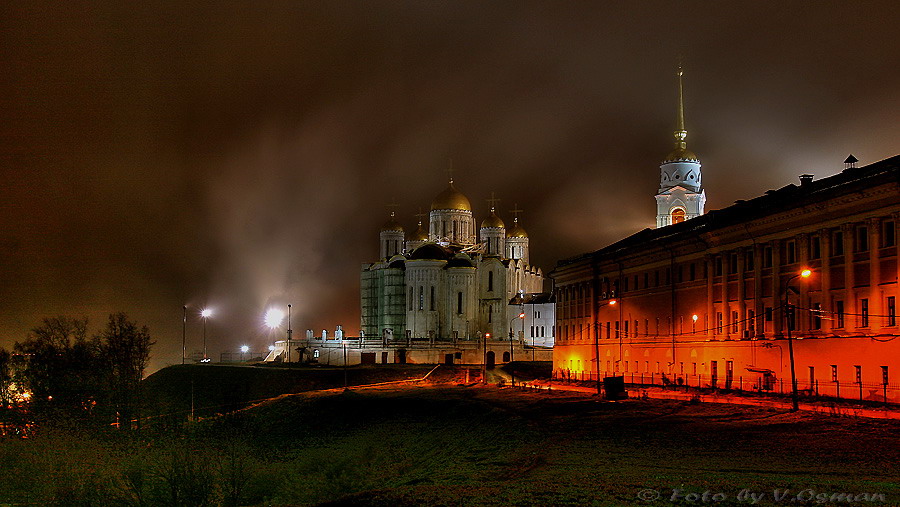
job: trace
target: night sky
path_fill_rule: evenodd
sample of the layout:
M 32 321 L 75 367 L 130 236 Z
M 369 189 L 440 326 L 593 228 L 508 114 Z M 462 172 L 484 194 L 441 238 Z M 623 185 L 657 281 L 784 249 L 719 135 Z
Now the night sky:
M 157 342 L 152 368 L 181 361 L 181 304 L 189 305 L 188 350 L 200 348 L 200 309 L 207 305 L 216 311 L 208 327 L 211 356 L 246 343 L 261 351 L 271 339 L 261 320 L 266 306 L 293 303 L 293 329 L 333 330 L 338 323 L 354 336 L 359 330 L 358 287 L 360 265 L 377 257 L 378 232 L 394 199 L 408 232 L 416 226 L 414 215 L 445 187 L 451 159 L 457 186 L 474 204 L 478 224 L 486 215 L 491 191 L 501 199 L 500 216 L 509 223 L 514 203 L 525 210 L 521 220 L 531 238 L 532 261 L 549 272 L 559 259 L 598 248 L 654 223 L 660 162 L 672 147 L 675 116 L 675 65 L 683 55 L 688 146 L 701 158 L 709 211 L 793 182 L 804 172 L 823 177 L 840 171 L 849 152 L 866 164 L 900 153 L 900 46 L 897 42 L 898 2 L 439 2 L 214 2 L 6 3 L 0 13 L 0 345 L 8 347 L 48 315 L 89 316 L 96 331 L 110 312 L 122 310 L 149 327 Z

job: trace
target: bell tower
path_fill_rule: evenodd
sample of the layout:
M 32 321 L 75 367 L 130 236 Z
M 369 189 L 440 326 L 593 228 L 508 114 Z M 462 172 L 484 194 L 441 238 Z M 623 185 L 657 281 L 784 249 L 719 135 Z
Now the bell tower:
M 657 208 L 657 228 L 681 222 L 702 215 L 704 211 L 706 196 L 702 185 L 701 164 L 697 156 L 685 147 L 687 134 L 684 119 L 683 83 L 683 71 L 680 64 L 677 71 L 677 84 L 678 100 L 675 136 L 675 148 L 660 165 L 660 186 L 656 196 Z

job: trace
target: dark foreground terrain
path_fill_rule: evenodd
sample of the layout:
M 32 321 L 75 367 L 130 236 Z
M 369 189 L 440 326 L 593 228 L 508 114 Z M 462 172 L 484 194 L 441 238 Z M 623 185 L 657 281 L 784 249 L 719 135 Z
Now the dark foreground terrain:
M 328 503 L 335 505 L 673 505 L 711 505 L 844 505 L 847 501 L 830 495 L 851 493 L 857 505 L 900 505 L 898 422 L 784 413 L 761 408 L 653 400 L 610 403 L 571 393 L 428 384 L 311 392 L 269 400 L 227 416 L 207 418 L 179 430 L 168 428 L 163 433 L 145 429 L 139 435 L 115 436 L 49 429 L 33 439 L 0 441 L 0 503 L 82 505 L 286 505 Z

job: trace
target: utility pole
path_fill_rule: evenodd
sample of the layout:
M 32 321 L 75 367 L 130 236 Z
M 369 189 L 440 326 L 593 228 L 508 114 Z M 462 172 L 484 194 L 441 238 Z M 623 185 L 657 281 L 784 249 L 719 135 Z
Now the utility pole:
M 186 348 L 186 305 L 183 305 L 183 322 L 182 345 L 182 359 L 181 364 L 183 365 L 185 364 Z

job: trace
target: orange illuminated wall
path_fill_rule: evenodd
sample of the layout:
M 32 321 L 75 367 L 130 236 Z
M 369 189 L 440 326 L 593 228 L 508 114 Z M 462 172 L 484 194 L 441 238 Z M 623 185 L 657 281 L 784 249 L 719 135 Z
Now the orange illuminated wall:
M 732 377 L 756 382 L 761 377 L 788 378 L 787 322 L 792 321 L 798 383 L 803 390 L 805 382 L 825 394 L 836 372 L 838 382 L 857 382 L 857 372 L 862 385 L 880 385 L 886 366 L 892 384 L 900 383 L 900 354 L 896 311 L 900 213 L 898 156 L 869 166 L 850 169 L 832 177 L 789 186 L 682 223 L 641 232 L 598 251 L 560 262 L 552 273 L 557 291 L 557 338 L 553 368 L 569 375 L 596 372 L 663 374 L 670 380 L 682 375 L 724 374 L 726 366 Z M 812 272 L 808 279 L 799 275 L 806 268 Z M 839 395 L 858 397 L 857 391 Z

